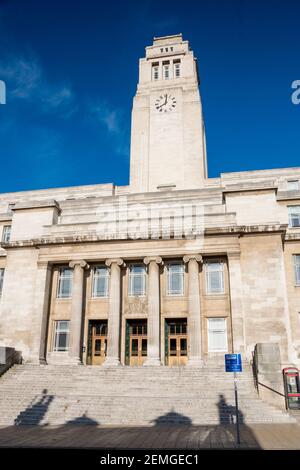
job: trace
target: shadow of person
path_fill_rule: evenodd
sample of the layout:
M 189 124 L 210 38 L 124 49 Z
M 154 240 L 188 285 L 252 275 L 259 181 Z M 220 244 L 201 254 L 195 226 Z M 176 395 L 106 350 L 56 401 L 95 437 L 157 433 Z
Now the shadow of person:
M 48 395 L 47 389 L 43 389 L 41 396 L 35 397 L 25 410 L 21 411 L 14 421 L 14 425 L 36 425 L 40 423 L 46 414 L 50 405 L 54 398 L 54 395 Z
M 223 394 L 219 394 L 219 400 L 217 404 L 219 417 L 219 423 L 223 425 L 230 425 L 236 423 L 237 418 L 240 424 L 244 424 L 244 418 L 243 414 L 239 409 L 238 411 L 238 415 L 236 414 L 236 410 L 235 406 L 229 405 L 227 403 L 225 398 Z
M 188 417 L 179 413 L 175 412 L 176 411 L 172 408 L 170 412 L 169 412 L 164 415 L 160 416 L 153 420 L 151 421 L 155 423 L 154 425 L 157 426 L 168 424 L 181 425 L 192 425 L 192 420 Z
M 78 417 L 75 418 L 66 422 L 65 425 L 96 425 L 101 424 L 87 416 L 87 412 L 85 412 L 82 416 Z

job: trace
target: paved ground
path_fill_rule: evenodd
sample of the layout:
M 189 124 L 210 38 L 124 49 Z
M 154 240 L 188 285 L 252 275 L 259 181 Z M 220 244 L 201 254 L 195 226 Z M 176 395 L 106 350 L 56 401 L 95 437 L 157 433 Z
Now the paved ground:
M 38 448 L 42 447 L 53 448 L 86 448 L 109 449 L 198 449 L 231 449 L 236 447 L 235 440 L 235 428 L 231 426 L 172 426 L 166 425 L 150 427 L 108 427 L 104 426 L 68 425 L 59 427 L 45 426 L 23 426 L 0 427 L 0 448 L 7 447 Z M 241 448 L 248 449 L 300 449 L 300 426 L 296 424 L 261 424 L 249 426 L 241 425 Z

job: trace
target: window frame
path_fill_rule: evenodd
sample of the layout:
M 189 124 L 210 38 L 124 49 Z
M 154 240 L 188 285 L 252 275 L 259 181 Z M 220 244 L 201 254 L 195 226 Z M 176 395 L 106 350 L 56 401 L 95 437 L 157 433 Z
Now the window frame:
M 208 353 L 223 353 L 228 352 L 228 332 L 227 317 L 209 317 L 211 318 L 207 318 L 207 347 Z M 211 349 L 210 346 L 210 341 L 211 343 L 210 336 L 210 332 L 213 331 L 223 331 L 225 335 L 225 337 L 226 349 Z M 223 320 L 224 322 L 224 329 L 214 329 L 216 330 L 210 329 L 210 324 L 211 324 L 213 320 Z
M 224 261 L 220 260 L 216 260 L 214 261 L 207 261 L 203 264 L 205 264 L 205 289 L 206 295 L 224 295 L 225 293 L 225 271 L 224 267 L 225 265 Z M 221 283 L 222 289 L 219 291 L 210 291 L 209 288 L 209 272 L 208 266 L 214 264 L 218 265 L 217 264 L 221 266 L 221 269 L 219 271 L 221 274 Z M 218 272 L 218 270 L 214 271 L 210 271 L 213 272 Z
M 5 225 L 3 226 L 2 235 L 2 242 L 5 243 L 9 243 L 11 236 L 11 225 Z M 7 230 L 8 229 L 10 230 Z
M 151 77 L 152 81 L 158 81 L 160 77 L 159 76 L 159 71 L 160 67 L 159 66 L 159 62 L 154 62 L 153 64 L 152 62 L 151 73 Z M 157 79 L 155 75 L 157 74 Z
M 70 268 L 66 266 L 64 267 L 60 267 L 58 270 L 57 288 L 56 295 L 56 299 L 63 300 L 67 300 L 72 298 L 73 285 L 73 270 Z M 70 279 L 71 281 L 70 291 L 68 296 L 62 296 L 60 295 L 61 291 L 60 287 L 61 285 L 61 281 L 65 279 Z M 62 272 L 64 271 L 67 270 L 71 273 L 72 273 L 70 276 L 62 276 Z
M 185 275 L 184 277 L 185 271 L 184 265 L 182 262 L 178 261 L 172 261 L 174 262 L 170 262 L 166 263 L 167 273 L 166 294 L 167 296 L 174 297 L 181 297 L 185 295 Z M 182 286 L 181 292 L 172 292 L 171 287 L 171 281 L 172 273 L 170 268 L 173 266 L 180 266 L 181 270 L 176 272 L 175 270 L 175 274 L 181 274 L 182 284 L 181 288 Z
M 162 72 L 163 72 L 162 76 L 163 80 L 170 80 L 171 78 L 171 70 L 170 63 L 168 60 L 165 64 L 163 61 L 162 68 Z M 167 71 L 167 75 L 166 73 Z
M 70 320 L 54 320 L 53 331 L 53 340 L 52 351 L 55 352 L 61 352 L 65 353 L 69 351 L 70 333 Z M 56 346 L 56 344 L 59 344 L 59 340 L 58 340 L 60 333 L 66 334 L 66 348 L 64 349 L 59 349 L 59 346 Z M 61 322 L 68 323 L 68 329 L 59 329 L 57 328 L 60 323 L 63 323 Z
M 296 287 L 300 287 L 300 254 L 294 254 L 293 256 L 294 274 L 295 285 Z M 297 274 L 298 271 L 298 276 Z
M 146 295 L 146 266 L 141 263 L 133 263 L 129 265 L 128 286 L 128 296 L 131 297 L 145 297 Z M 137 294 L 133 292 L 134 278 L 139 276 L 142 277 L 143 281 L 142 280 L 143 293 Z M 142 267 L 144 272 L 140 273 L 133 273 L 133 269 L 136 267 Z
M 108 298 L 109 294 L 109 269 L 103 264 L 99 264 L 101 265 L 93 266 L 92 271 L 91 293 L 91 298 L 94 299 L 101 299 Z M 95 279 L 105 278 L 105 291 L 104 295 L 95 295 Z M 95 274 L 96 270 L 100 268 L 105 269 L 105 275 L 97 274 Z
M 291 206 L 287 206 L 288 210 L 288 224 L 289 228 L 300 228 L 300 205 L 289 205 Z M 298 208 L 298 225 L 294 225 L 292 224 L 292 220 L 293 220 L 291 212 L 292 212 L 293 208 Z
M 178 59 L 173 61 L 173 75 L 175 79 L 177 78 L 181 78 L 181 63 L 180 59 Z M 178 70 L 178 75 L 177 73 Z

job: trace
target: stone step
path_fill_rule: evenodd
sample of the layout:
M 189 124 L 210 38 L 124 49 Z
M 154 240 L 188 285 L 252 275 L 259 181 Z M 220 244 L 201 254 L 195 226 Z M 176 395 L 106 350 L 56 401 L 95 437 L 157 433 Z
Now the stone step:
M 156 422 L 171 423 L 216 424 L 234 419 L 234 403 L 233 376 L 224 372 L 223 366 L 215 367 L 206 366 L 198 369 L 187 368 L 147 367 L 119 367 L 111 369 L 89 366 L 58 366 L 16 365 L 0 379 L 0 425 L 25 424 L 64 424 L 71 421 L 81 424 L 94 422 L 109 425 L 152 425 Z M 255 390 L 251 369 L 245 366 L 243 374 L 238 375 L 239 398 L 240 410 L 246 422 L 291 422 L 289 415 L 261 401 Z M 220 394 L 226 402 L 225 406 L 220 405 Z

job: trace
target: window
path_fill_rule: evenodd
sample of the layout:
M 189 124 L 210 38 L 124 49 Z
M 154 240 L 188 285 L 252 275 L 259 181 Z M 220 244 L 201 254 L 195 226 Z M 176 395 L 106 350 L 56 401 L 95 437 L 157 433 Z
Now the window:
M 176 78 L 180 78 L 180 60 L 177 60 L 173 62 L 174 66 L 174 77 Z
M 55 321 L 54 330 L 54 334 L 53 351 L 58 351 L 62 352 L 64 351 L 68 351 L 69 341 L 69 326 L 70 322 L 68 321 L 63 321 L 59 320 L 61 321 Z
M 7 243 L 10 241 L 11 230 L 11 226 L 9 224 L 8 226 L 4 226 L 3 229 L 2 238 L 2 242 Z
M 129 277 L 129 295 L 132 296 L 141 296 L 145 295 L 146 287 L 146 271 L 145 266 L 136 264 L 137 265 L 132 265 L 130 266 Z
M 206 269 L 206 293 L 209 294 L 220 293 L 224 293 L 224 266 L 222 262 L 208 262 L 205 267 Z
M 159 78 L 159 64 L 157 63 L 153 63 L 152 66 L 152 80 L 158 80 Z
M 295 280 L 295 284 L 300 286 L 300 255 L 294 255 L 294 262 Z
M 288 191 L 297 190 L 299 190 L 299 180 L 289 180 L 291 181 L 287 181 L 287 187 Z
M 163 62 L 163 77 L 166 81 L 167 80 L 170 78 L 170 67 L 169 62 Z
M 167 285 L 167 295 L 184 295 L 184 267 L 182 263 L 171 263 L 167 265 L 168 284 Z
M 71 269 L 67 268 L 60 268 L 59 272 L 58 283 L 57 297 L 60 298 L 70 298 L 71 296 L 72 286 L 73 272 Z
M 3 286 L 4 274 L 4 270 L 5 272 L 4 268 L 1 268 L 0 271 L 0 298 L 2 295 Z
M 104 266 L 98 266 L 93 269 L 92 293 L 92 298 L 102 297 L 107 297 L 108 295 L 108 269 Z
M 227 339 L 227 323 L 225 318 L 208 318 L 208 352 L 225 352 L 228 350 Z
M 289 227 L 300 227 L 300 206 L 288 206 L 289 225 Z

